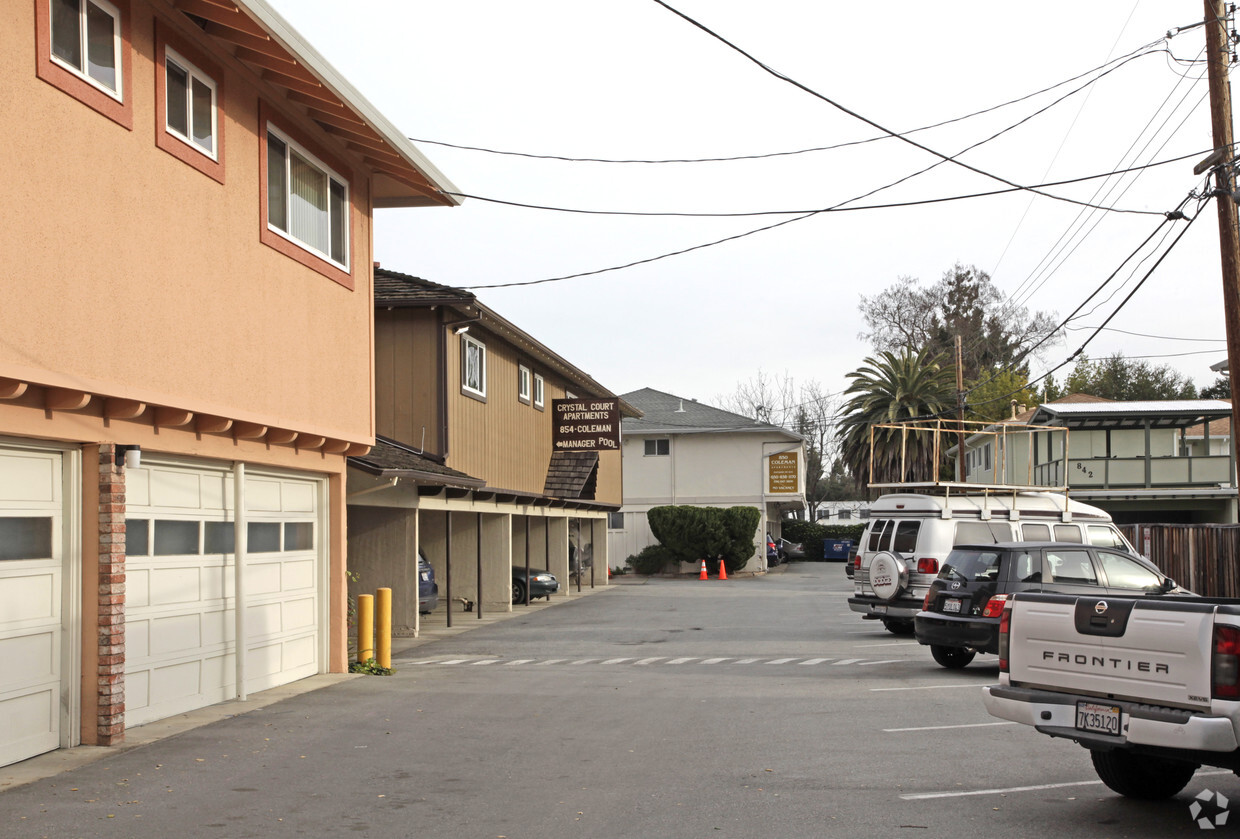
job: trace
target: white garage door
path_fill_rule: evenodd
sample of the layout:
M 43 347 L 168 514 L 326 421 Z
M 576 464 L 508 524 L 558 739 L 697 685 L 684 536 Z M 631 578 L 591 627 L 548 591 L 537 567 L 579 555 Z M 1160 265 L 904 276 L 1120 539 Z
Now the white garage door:
M 60 747 L 62 724 L 62 662 L 64 590 L 64 503 L 61 453 L 0 447 L 0 766 Z
M 126 726 L 138 725 L 236 697 L 233 476 L 231 470 L 153 463 L 127 471 L 126 712 Z M 320 671 L 320 576 L 326 565 L 319 497 L 323 487 L 321 480 L 247 473 L 245 487 L 248 551 L 244 579 L 246 693 L 257 691 L 315 674 Z

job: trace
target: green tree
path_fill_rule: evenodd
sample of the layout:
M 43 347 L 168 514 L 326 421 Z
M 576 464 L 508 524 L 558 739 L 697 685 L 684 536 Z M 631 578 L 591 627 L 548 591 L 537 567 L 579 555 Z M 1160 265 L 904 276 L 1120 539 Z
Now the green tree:
M 1013 414 L 1014 406 L 1018 410 L 1020 406 L 1033 407 L 1039 403 L 1039 393 L 1028 386 L 1028 377 L 1023 372 L 1006 370 L 991 377 L 984 378 L 982 382 L 968 391 L 966 419 L 978 421 L 994 422 L 1010 418 Z
M 760 511 L 754 507 L 738 506 L 727 508 L 701 507 L 686 505 L 665 505 L 650 509 L 647 514 L 647 520 L 654 537 L 680 561 L 689 562 L 722 558 L 729 573 L 744 567 L 755 552 L 755 537 L 761 517 Z
M 1167 365 L 1155 366 L 1144 360 L 1127 358 L 1118 351 L 1107 357 L 1094 362 L 1082 354 L 1065 383 L 1067 393 L 1084 393 L 1112 400 L 1129 401 L 1192 399 L 1197 397 L 1196 387 L 1190 379 Z
M 895 423 L 905 420 L 951 415 L 955 408 L 955 370 L 926 348 L 919 351 L 905 349 L 897 352 L 887 351 L 866 359 L 862 367 L 845 376 L 852 380 L 846 391 L 840 430 L 842 459 L 858 483 L 934 480 L 939 467 L 935 461 L 931 434 L 905 434 L 897 429 L 873 429 L 873 475 L 871 471 L 871 430 L 874 425 Z
M 964 379 L 978 381 L 988 371 L 1009 367 L 1027 372 L 1024 357 L 1037 357 L 1052 344 L 1056 326 L 1052 315 L 1042 312 L 1030 313 L 1027 308 L 1012 303 L 994 286 L 989 275 L 976 267 L 957 263 L 932 285 L 922 285 L 915 277 L 902 277 L 891 287 L 872 297 L 862 296 L 859 307 L 867 328 L 859 337 L 870 342 L 877 351 L 917 350 L 926 349 L 933 355 L 941 354 L 953 359 L 955 336 L 961 336 Z
M 1229 377 L 1221 374 L 1212 384 L 1200 390 L 1198 397 L 1204 399 L 1216 399 L 1231 400 L 1231 395 Z

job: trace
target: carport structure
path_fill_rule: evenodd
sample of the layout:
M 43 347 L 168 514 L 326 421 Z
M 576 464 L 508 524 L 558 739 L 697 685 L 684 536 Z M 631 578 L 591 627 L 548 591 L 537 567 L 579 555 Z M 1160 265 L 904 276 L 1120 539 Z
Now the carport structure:
M 434 569 L 440 589 L 439 608 L 445 611 L 448 625 L 465 613 L 480 619 L 487 610 L 512 610 L 512 569 L 521 568 L 546 569 L 560 581 L 559 597 L 570 597 L 575 587 L 607 585 L 606 531 L 608 507 L 580 498 L 514 492 L 489 488 L 484 481 L 451 469 L 397 441 L 380 437 L 369 454 L 350 459 L 348 485 L 351 594 L 372 592 L 379 585 L 393 588 L 393 625 L 398 634 L 417 634 L 420 630 L 417 555 L 420 549 Z M 580 581 L 570 579 L 571 543 L 589 563 Z M 576 492 L 587 489 L 591 470 L 579 468 Z M 557 477 L 559 492 L 574 492 L 571 475 Z

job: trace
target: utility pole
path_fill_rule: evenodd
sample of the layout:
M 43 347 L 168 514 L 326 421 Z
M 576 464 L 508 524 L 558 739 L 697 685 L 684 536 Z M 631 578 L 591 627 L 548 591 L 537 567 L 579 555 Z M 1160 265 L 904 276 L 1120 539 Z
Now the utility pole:
M 955 349 L 957 416 L 958 421 L 957 442 L 958 455 L 957 460 L 957 479 L 959 483 L 964 483 L 965 479 L 964 467 L 965 461 L 965 399 L 963 383 L 963 366 L 962 339 L 960 335 L 956 335 L 954 339 Z
M 1216 202 L 1219 226 L 1224 308 L 1232 410 L 1230 434 L 1233 468 L 1238 448 L 1237 432 L 1240 427 L 1240 391 L 1236 380 L 1240 370 L 1240 236 L 1237 229 L 1237 207 L 1232 197 L 1236 191 L 1231 167 L 1234 160 L 1232 115 L 1228 71 L 1231 52 L 1224 0 L 1205 0 L 1205 21 L 1208 71 L 1212 124 L 1215 154 L 1223 156 L 1223 163 L 1215 168 Z
M 1223 163 L 1215 168 L 1215 200 L 1218 216 L 1225 319 L 1232 407 L 1232 443 L 1234 451 L 1240 413 L 1240 390 L 1237 386 L 1237 373 L 1240 369 L 1240 236 L 1237 229 L 1237 206 L 1232 197 L 1236 188 L 1231 173 L 1234 159 L 1232 117 L 1228 72 L 1231 51 L 1224 0 L 1204 0 L 1208 75 L 1213 135 L 1215 153 L 1223 155 Z

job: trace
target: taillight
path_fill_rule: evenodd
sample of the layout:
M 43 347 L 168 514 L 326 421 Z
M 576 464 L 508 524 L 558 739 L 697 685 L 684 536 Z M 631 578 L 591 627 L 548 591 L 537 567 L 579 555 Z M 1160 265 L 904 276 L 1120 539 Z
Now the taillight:
M 861 558 L 858 554 L 854 559 L 853 566 L 854 564 L 854 569 L 859 569 L 861 564 Z
M 1214 646 L 1212 660 L 1212 697 L 1222 699 L 1240 699 L 1240 628 L 1217 624 L 1214 629 Z
M 1008 595 L 1004 594 L 998 594 L 990 597 L 983 610 L 982 617 L 989 618 L 1001 617 Z
M 923 611 L 929 611 L 930 607 L 933 597 L 934 591 L 932 586 L 928 591 L 924 599 L 922 607 Z
M 1012 613 L 1010 608 L 1003 608 L 1000 615 L 998 648 L 999 664 L 999 670 L 1003 673 L 1009 673 L 1010 623 Z
M 939 564 L 937 558 L 919 558 L 917 567 L 919 574 L 937 574 L 939 571 Z

